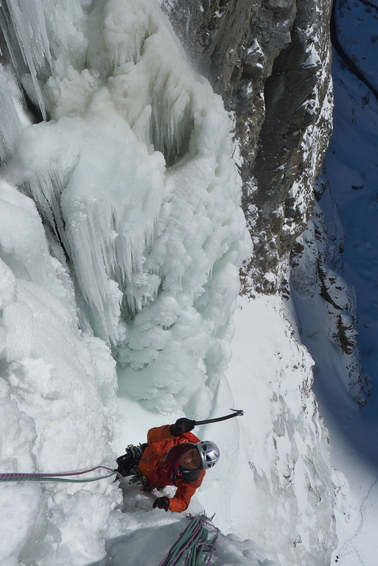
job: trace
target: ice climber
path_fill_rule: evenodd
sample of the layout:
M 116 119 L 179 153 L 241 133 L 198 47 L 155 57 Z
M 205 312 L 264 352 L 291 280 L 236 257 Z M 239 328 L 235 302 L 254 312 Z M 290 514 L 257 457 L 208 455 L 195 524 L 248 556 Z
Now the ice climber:
M 219 459 L 220 453 L 216 444 L 210 441 L 202 441 L 191 432 L 195 425 L 193 420 L 185 418 L 179 418 L 174 425 L 165 425 L 149 429 L 147 436 L 147 444 L 126 448 L 126 454 L 117 458 L 118 472 L 123 476 L 135 475 L 142 481 L 146 491 L 171 485 L 178 487 L 174 496 L 170 498 L 166 496 L 158 497 L 154 502 L 153 507 L 176 512 L 182 512 L 187 508 L 193 495 L 202 482 L 207 469 L 213 467 Z

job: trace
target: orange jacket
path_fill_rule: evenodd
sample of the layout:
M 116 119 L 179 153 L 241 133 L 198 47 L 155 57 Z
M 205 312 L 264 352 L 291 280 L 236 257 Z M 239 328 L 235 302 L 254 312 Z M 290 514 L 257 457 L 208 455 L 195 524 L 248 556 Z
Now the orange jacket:
M 149 480 L 149 484 L 151 488 L 173 485 L 178 488 L 174 497 L 170 499 L 169 509 L 173 512 L 180 512 L 185 510 L 188 506 L 192 496 L 200 485 L 206 472 L 201 468 L 198 479 L 189 483 L 183 479 L 175 477 L 173 470 L 175 462 L 173 461 L 176 453 L 179 456 L 182 452 L 179 445 L 190 443 L 196 443 L 200 441 L 195 435 L 190 432 L 185 433 L 178 436 L 172 436 L 170 432 L 170 424 L 150 429 L 147 436 L 148 445 L 144 451 L 138 466 L 139 471 Z

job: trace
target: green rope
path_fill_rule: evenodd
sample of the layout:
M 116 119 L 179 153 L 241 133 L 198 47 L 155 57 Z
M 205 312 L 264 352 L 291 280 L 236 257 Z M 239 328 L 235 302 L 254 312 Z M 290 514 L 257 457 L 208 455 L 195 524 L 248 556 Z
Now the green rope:
M 8 477 L 0 477 L 0 482 L 18 482 L 22 481 L 47 482 L 59 482 L 82 483 L 92 482 L 108 478 L 113 476 L 118 472 L 112 472 L 112 473 L 105 475 L 87 479 L 70 479 L 58 477 L 46 477 L 42 476 L 36 477 L 31 476 L 29 477 L 20 477 L 16 478 Z
M 217 540 L 219 530 L 209 521 L 211 520 L 202 515 L 195 517 L 190 517 L 191 522 L 160 563 L 159 566 L 177 566 L 182 563 L 185 566 L 208 566 L 215 551 L 215 544 Z M 209 541 L 209 532 L 205 525 L 209 526 L 216 531 L 213 538 Z

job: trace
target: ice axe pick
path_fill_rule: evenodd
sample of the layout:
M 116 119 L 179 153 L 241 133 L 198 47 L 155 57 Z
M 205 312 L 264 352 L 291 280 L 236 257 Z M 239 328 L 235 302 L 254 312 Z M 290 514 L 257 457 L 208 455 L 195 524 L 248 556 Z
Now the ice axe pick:
M 245 413 L 243 410 L 238 410 L 229 408 L 231 409 L 229 410 L 234 411 L 234 412 L 225 416 L 216 418 L 199 421 L 193 421 L 195 426 L 200 425 L 218 422 L 229 419 L 234 417 L 241 416 Z

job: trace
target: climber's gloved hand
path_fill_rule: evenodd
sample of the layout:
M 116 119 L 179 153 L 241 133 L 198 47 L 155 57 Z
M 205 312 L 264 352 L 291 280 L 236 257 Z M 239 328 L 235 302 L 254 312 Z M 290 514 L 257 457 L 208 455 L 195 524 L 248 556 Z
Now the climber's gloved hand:
M 156 499 L 153 504 L 153 508 L 156 508 L 163 509 L 167 512 L 169 508 L 169 498 L 165 496 L 164 496 Z
M 184 433 L 191 431 L 195 426 L 195 421 L 185 418 L 179 418 L 175 423 L 171 425 L 170 430 L 172 436 L 177 436 Z

